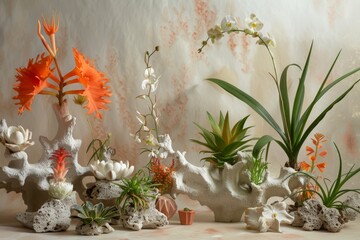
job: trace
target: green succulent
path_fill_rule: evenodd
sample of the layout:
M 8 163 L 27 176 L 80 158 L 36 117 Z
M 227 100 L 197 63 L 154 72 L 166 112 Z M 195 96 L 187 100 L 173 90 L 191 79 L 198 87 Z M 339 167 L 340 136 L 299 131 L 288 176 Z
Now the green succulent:
M 147 176 L 139 176 L 143 173 L 140 169 L 132 178 L 128 179 L 124 178 L 121 183 L 117 184 L 122 191 L 120 195 L 117 199 L 117 203 L 120 209 L 125 210 L 129 206 L 134 207 L 135 210 L 142 208 L 147 208 L 150 200 L 156 198 L 156 194 L 157 190 L 156 187 L 159 184 L 154 184 L 151 178 Z
M 209 150 L 204 150 L 199 153 L 212 154 L 201 159 L 211 163 L 215 165 L 219 168 L 223 168 L 225 163 L 233 165 L 237 162 L 237 151 L 246 151 L 251 145 L 246 144 L 253 139 L 248 138 L 247 132 L 250 127 L 243 128 L 246 121 L 249 116 L 239 120 L 231 129 L 229 121 L 229 113 L 227 112 L 224 119 L 224 117 L 221 111 L 220 114 L 219 123 L 216 123 L 212 115 L 208 111 L 207 113 L 208 120 L 211 126 L 211 131 L 208 130 L 195 123 L 201 131 L 199 134 L 203 137 L 205 141 L 203 142 L 193 139 L 191 141 L 206 147 Z
M 117 217 L 119 214 L 118 210 L 116 206 L 109 207 L 105 207 L 103 203 L 101 202 L 97 204 L 93 205 L 91 202 L 87 201 L 81 205 L 77 204 L 71 207 L 78 212 L 77 218 L 78 216 L 84 224 L 89 224 L 93 222 L 97 223 L 100 226 L 105 223 L 110 221 L 111 219 L 112 218 Z

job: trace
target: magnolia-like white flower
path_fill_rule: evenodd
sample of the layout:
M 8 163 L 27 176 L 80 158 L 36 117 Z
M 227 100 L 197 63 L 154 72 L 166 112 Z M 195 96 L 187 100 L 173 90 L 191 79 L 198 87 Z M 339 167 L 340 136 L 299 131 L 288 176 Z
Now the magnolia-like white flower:
M 280 225 L 282 222 L 290 224 L 294 221 L 294 217 L 287 213 L 286 208 L 286 202 L 278 202 L 271 205 L 265 205 L 261 207 L 248 208 L 245 212 L 245 223 L 247 224 L 247 228 L 252 229 L 259 230 L 259 232 L 266 232 L 270 229 L 277 232 L 281 232 Z
M 130 176 L 133 172 L 134 170 L 134 166 L 129 166 L 129 162 L 123 163 L 122 161 L 118 162 L 116 162 L 111 160 L 103 161 L 105 160 L 100 161 L 98 160 L 91 164 L 90 165 L 90 166 L 95 177 L 100 180 L 105 180 L 105 179 L 110 181 L 117 180 Z
M 220 26 L 217 25 L 213 28 L 209 29 L 207 33 L 209 38 L 211 39 L 212 43 L 214 43 L 216 39 L 217 40 L 221 39 L 224 35 L 223 36 L 222 30 Z
M 237 30 L 239 29 L 238 24 L 236 18 L 230 15 L 228 15 L 224 17 L 221 23 L 221 29 L 226 32 L 231 32 L 229 31 Z
M 142 82 L 142 88 L 143 90 L 147 88 L 148 87 L 150 87 L 151 91 L 151 92 L 155 92 L 158 86 L 159 80 L 160 77 L 157 77 L 153 68 L 150 67 L 145 70 L 144 75 L 145 79 Z
M 263 23 L 258 19 L 254 13 L 253 13 L 249 16 L 251 17 L 246 18 L 245 21 L 247 27 L 245 31 L 246 32 L 249 34 L 253 34 L 258 32 L 262 29 L 263 25 Z
M 71 194 L 73 190 L 73 185 L 74 184 L 63 181 L 58 181 L 60 182 L 55 181 L 52 179 L 51 181 L 50 179 L 50 184 L 48 192 L 51 197 L 56 199 L 60 199 L 61 200 L 65 198 Z
M 23 151 L 30 146 L 34 145 L 34 141 L 31 141 L 32 133 L 32 132 L 27 129 L 26 130 L 21 126 L 10 126 L 2 132 L 1 131 L 0 138 L 0 142 L 2 143 L 9 149 L 13 152 L 16 152 Z
M 268 33 L 266 34 L 268 35 L 264 35 L 260 33 L 259 35 L 259 39 L 256 43 L 260 45 L 265 45 L 265 44 L 270 47 L 276 47 L 276 42 L 274 38 Z

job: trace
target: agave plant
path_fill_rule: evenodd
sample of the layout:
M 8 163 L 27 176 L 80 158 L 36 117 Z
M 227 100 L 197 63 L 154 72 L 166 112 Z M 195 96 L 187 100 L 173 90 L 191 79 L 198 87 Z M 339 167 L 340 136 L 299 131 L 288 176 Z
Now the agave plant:
M 80 205 L 77 204 L 71 207 L 78 212 L 77 218 L 78 216 L 84 224 L 90 224 L 94 222 L 100 226 L 106 223 L 111 221 L 111 218 L 117 217 L 119 215 L 118 210 L 116 206 L 109 207 L 105 207 L 103 203 L 101 202 L 97 204 L 93 205 L 91 202 L 87 201 Z
M 352 207 L 346 205 L 340 201 L 340 197 L 346 194 L 353 192 L 360 194 L 360 188 L 354 189 L 344 188 L 345 184 L 353 177 L 360 172 L 360 167 L 354 170 L 354 164 L 347 173 L 343 173 L 342 170 L 343 170 L 342 159 L 340 152 L 336 144 L 334 144 L 336 148 L 338 155 L 339 161 L 339 165 L 337 177 L 331 184 L 332 185 L 327 184 L 331 181 L 327 178 L 323 178 L 323 184 L 320 183 L 318 178 L 311 174 L 303 171 L 297 172 L 292 175 L 302 175 L 313 180 L 314 184 L 318 187 L 318 191 L 311 189 L 302 190 L 294 193 L 294 195 L 299 193 L 308 192 L 312 194 L 316 194 L 321 200 L 324 206 L 331 208 L 336 208 L 340 210 L 350 208 L 358 212 L 360 211 Z
M 121 183 L 117 184 L 122 191 L 120 195 L 117 199 L 117 204 L 122 211 L 129 207 L 133 207 L 135 210 L 148 208 L 149 201 L 156 198 L 158 190 L 155 187 L 159 184 L 154 184 L 151 178 L 147 176 L 140 176 L 144 172 L 140 170 L 130 179 L 124 178 Z
M 206 153 L 212 155 L 201 159 L 209 162 L 213 164 L 219 168 L 223 168 L 225 163 L 233 165 L 237 162 L 237 151 L 246 151 L 251 146 L 246 144 L 253 139 L 248 138 L 247 132 L 250 127 L 243 128 L 249 115 L 238 121 L 231 129 L 229 121 L 229 114 L 226 112 L 225 119 L 221 111 L 220 114 L 219 123 L 216 123 L 212 115 L 207 111 L 207 116 L 212 130 L 210 131 L 204 128 L 197 124 L 196 123 L 197 127 L 201 130 L 200 135 L 206 140 L 203 142 L 193 139 L 191 141 L 199 144 L 209 149 L 201 151 L 201 153 Z

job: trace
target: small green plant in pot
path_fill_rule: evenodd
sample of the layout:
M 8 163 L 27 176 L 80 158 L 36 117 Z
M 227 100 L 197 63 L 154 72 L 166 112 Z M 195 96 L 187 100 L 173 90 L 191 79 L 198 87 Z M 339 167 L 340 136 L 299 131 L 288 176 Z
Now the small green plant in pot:
M 105 207 L 103 203 L 99 203 L 94 205 L 90 202 L 86 201 L 81 205 L 75 205 L 71 208 L 79 213 L 77 216 L 81 221 L 76 227 L 76 232 L 82 235 L 98 235 L 104 233 L 109 233 L 115 230 L 107 223 L 113 218 L 119 216 L 118 210 L 115 206 L 109 207 Z
M 207 149 L 200 152 L 203 153 L 209 154 L 211 155 L 201 159 L 207 161 L 219 168 L 223 168 L 225 163 L 233 165 L 238 161 L 237 152 L 240 151 L 247 151 L 251 145 L 247 145 L 252 139 L 248 138 L 247 132 L 250 127 L 244 127 L 246 121 L 248 116 L 240 120 L 231 128 L 230 126 L 229 113 L 226 113 L 225 118 L 221 111 L 218 123 L 216 123 L 212 115 L 208 111 L 207 113 L 208 121 L 211 126 L 211 130 L 206 129 L 197 124 L 196 124 L 201 131 L 200 134 L 204 139 L 204 142 L 198 140 L 192 139 L 191 141 L 206 147 Z

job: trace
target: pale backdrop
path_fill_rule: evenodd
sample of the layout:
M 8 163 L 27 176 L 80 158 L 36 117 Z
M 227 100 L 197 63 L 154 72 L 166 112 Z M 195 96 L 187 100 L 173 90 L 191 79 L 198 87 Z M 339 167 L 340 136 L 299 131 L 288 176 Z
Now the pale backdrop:
M 161 133 L 171 133 L 174 149 L 185 151 L 194 164 L 201 165 L 198 145 L 194 146 L 188 139 L 199 137 L 193 121 L 206 126 L 206 110 L 217 116 L 220 110 L 230 112 L 232 121 L 250 114 L 249 125 L 257 126 L 251 131 L 256 136 L 274 133 L 264 121 L 247 107 L 204 79 L 215 76 L 231 82 L 256 98 L 280 120 L 275 86 L 267 74 L 272 70 L 269 58 L 264 48 L 255 44 L 254 40 L 237 35 L 231 38 L 226 37 L 217 44 L 206 47 L 203 54 L 198 54 L 197 50 L 206 36 L 207 29 L 220 22 L 223 16 L 230 14 L 237 17 L 243 27 L 245 18 L 254 12 L 264 23 L 264 31 L 272 34 L 276 39 L 277 45 L 274 54 L 280 69 L 290 63 L 304 64 L 310 44 L 314 41 L 314 52 L 310 67 L 306 96 L 306 103 L 310 101 L 336 54 L 342 48 L 341 58 L 331 79 L 360 65 L 360 22 L 358 18 L 360 1 L 321 0 L 281 1 L 250 0 L 246 1 L 207 1 L 203 0 L 165 1 L 138 0 L 134 1 L 69 1 L 30 1 L 0 0 L 0 118 L 5 118 L 10 125 L 21 125 L 32 130 L 36 145 L 27 150 L 33 162 L 40 157 L 42 151 L 37 138 L 41 135 L 52 137 L 56 128 L 51 106 L 55 99 L 42 96 L 36 97 L 31 111 L 19 116 L 12 97 L 16 94 L 12 89 L 15 80 L 16 68 L 25 66 L 30 58 L 36 57 L 44 49 L 36 34 L 37 20 L 40 16 L 50 17 L 55 11 L 61 18 L 57 39 L 59 61 L 64 72 L 71 70 L 74 65 L 71 48 L 75 47 L 95 61 L 96 67 L 106 73 L 113 91 L 112 102 L 102 121 L 96 121 L 78 106 L 71 104 L 70 108 L 77 121 L 75 136 L 83 140 L 80 162 L 84 164 L 89 160 L 84 149 L 94 136 L 102 138 L 110 131 L 113 136 L 111 145 L 117 149 L 116 159 L 128 160 L 139 167 L 148 161 L 146 156 L 139 156 L 140 148 L 128 135 L 139 127 L 134 114 L 139 105 L 134 97 L 142 93 L 141 84 L 144 68 L 143 53 L 159 44 L 161 50 L 153 59 L 152 65 L 161 77 L 158 92 L 158 105 L 161 115 Z M 325 174 L 331 176 L 336 170 L 338 162 L 332 142 L 336 142 L 342 152 L 347 168 L 354 163 L 359 163 L 360 120 L 360 108 L 359 101 L 360 86 L 356 86 L 343 102 L 336 106 L 315 131 L 325 133 L 328 140 L 326 147 L 329 151 L 327 158 L 328 165 Z M 7 194 L 0 189 L 0 209 L 23 208 L 22 200 L 16 194 Z M 270 168 L 273 174 L 277 174 L 279 168 L 287 159 L 279 148 L 273 145 L 270 157 Z M 356 80 L 357 75 L 345 82 L 321 101 L 315 111 L 321 110 L 338 93 Z M 292 79 L 295 83 L 299 76 L 297 71 L 291 71 Z M 359 176 L 350 185 L 358 188 Z M 306 160 L 305 152 L 303 148 L 299 160 Z M 0 157 L 0 165 L 6 165 L 5 160 Z M 289 84 L 292 93 L 296 84 Z M 4 148 L 0 146 L 1 153 Z

